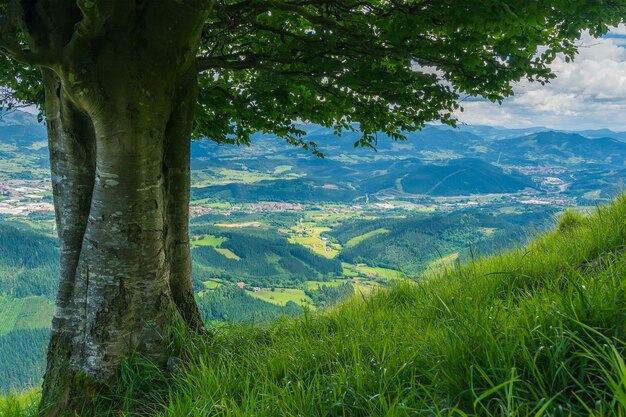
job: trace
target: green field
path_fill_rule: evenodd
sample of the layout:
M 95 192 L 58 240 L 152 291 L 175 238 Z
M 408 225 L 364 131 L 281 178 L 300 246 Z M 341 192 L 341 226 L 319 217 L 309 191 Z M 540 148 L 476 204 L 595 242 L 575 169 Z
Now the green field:
M 431 262 L 428 266 L 428 270 L 431 271 L 447 267 L 454 263 L 459 258 L 460 254 L 458 251 L 449 255 L 440 258 Z
M 343 276 L 348 277 L 346 278 L 358 277 L 359 275 L 354 265 L 344 262 L 342 262 Z
M 354 208 L 350 205 L 334 204 L 324 204 L 323 209 L 305 211 L 305 218 L 309 221 L 313 222 L 313 224 L 325 226 L 330 226 L 335 225 L 343 221 L 358 217 L 359 217 L 363 214 L 363 210 Z
M 0 336 L 5 334 L 13 330 L 16 324 L 19 317 L 25 300 L 23 299 L 13 299 L 2 297 L 0 300 Z
M 361 278 L 378 279 L 391 280 L 405 277 L 400 271 L 379 267 L 373 267 L 362 264 L 353 265 L 348 263 L 342 262 L 343 272 L 344 276 L 352 278 L 363 277 Z
M 205 246 L 217 247 L 227 240 L 227 238 L 214 236 L 209 234 L 201 236 L 197 239 L 192 238 L 190 242 L 192 248 L 196 247 Z
M 229 228 L 243 228 L 252 227 L 257 228 L 263 226 L 264 224 L 260 222 L 256 221 L 251 221 L 253 222 L 232 223 L 216 223 L 215 225 L 216 227 Z
M 399 271 L 380 267 L 372 267 L 362 264 L 358 264 L 354 267 L 358 273 L 365 276 L 369 278 L 375 278 L 387 280 L 391 280 L 401 278 L 403 278 L 403 274 Z
M 217 252 L 221 254 L 227 258 L 236 260 L 240 260 L 240 257 L 230 250 L 219 246 L 229 239 L 226 238 L 207 234 L 191 240 L 191 248 L 206 246 L 213 247 Z
M 18 329 L 27 329 L 46 328 L 50 326 L 52 316 L 54 309 L 54 304 L 45 297 L 37 296 L 13 299 L 8 297 L 0 296 L 0 336 L 4 335 L 13 330 Z
M 351 284 L 354 286 L 356 294 L 358 294 L 364 296 L 364 295 L 368 295 L 374 290 L 377 288 L 381 288 L 381 285 L 379 283 L 372 281 L 367 281 L 365 282 L 358 282 Z
M 299 244 L 306 247 L 317 254 L 330 258 L 336 257 L 341 252 L 341 246 L 327 241 L 321 235 L 326 232 L 330 231 L 331 229 L 327 227 L 323 227 L 315 226 L 314 223 L 307 222 L 300 226 L 296 226 L 292 227 L 292 235 L 289 239 L 289 242 L 295 244 Z
M 222 210 L 229 210 L 233 207 L 230 203 L 226 202 L 214 202 L 209 198 L 204 198 L 202 199 L 195 200 L 190 203 L 193 206 L 201 206 L 213 209 Z
M 303 290 L 297 289 L 281 288 L 277 288 L 273 291 L 270 289 L 262 289 L 257 292 L 250 292 L 249 294 L 254 297 L 277 305 L 284 306 L 290 301 L 303 306 L 312 306 L 312 300 L 307 296 Z
M 224 256 L 229 259 L 238 260 L 238 261 L 242 259 L 241 258 L 229 249 L 216 247 L 215 249 L 216 251 Z
M 367 239 L 381 234 L 386 234 L 390 232 L 388 229 L 380 228 L 375 230 L 374 230 L 364 234 L 352 238 L 346 242 L 346 247 L 350 248 L 355 246 Z
M 305 281 L 305 285 L 308 290 L 314 290 L 320 288 L 321 286 L 334 287 L 338 287 L 350 282 L 345 279 L 334 279 L 336 280 L 324 281 Z
M 213 289 L 217 288 L 222 285 L 221 283 L 214 281 L 204 281 L 203 283 L 206 289 Z
M 205 187 L 219 185 L 224 185 L 233 183 L 244 184 L 253 184 L 258 182 L 275 180 L 279 176 L 283 179 L 295 179 L 303 177 L 305 174 L 287 173 L 292 167 L 285 165 L 276 167 L 273 173 L 262 172 L 251 170 L 239 170 L 223 168 L 210 169 L 199 171 L 194 169 L 193 176 L 192 187 L 200 188 Z
M 476 260 L 421 283 L 399 282 L 389 290 L 372 291 L 370 296 L 357 295 L 326 312 L 280 322 L 274 326 L 228 327 L 209 341 L 182 344 L 197 361 L 188 367 L 164 401 L 162 416 L 201 415 L 208 409 L 216 415 L 243 416 L 458 416 L 486 417 L 507 416 L 593 416 L 622 417 L 626 415 L 624 302 L 626 258 L 622 249 L 626 241 L 626 199 L 618 206 L 601 212 L 591 220 L 557 233 L 552 231 L 524 248 Z
M 222 185 L 232 183 L 239 183 L 248 184 L 258 182 L 265 180 L 270 180 L 274 179 L 274 176 L 265 173 L 250 171 L 227 169 L 217 169 L 213 170 L 194 171 L 194 176 L 193 187 L 205 187 L 215 185 Z

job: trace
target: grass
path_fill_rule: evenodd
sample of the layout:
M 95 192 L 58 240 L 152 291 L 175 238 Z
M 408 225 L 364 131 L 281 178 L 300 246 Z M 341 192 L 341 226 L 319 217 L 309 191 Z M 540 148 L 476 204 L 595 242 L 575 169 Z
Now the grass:
M 13 299 L 6 297 L 0 297 L 0 336 L 5 334 L 13 330 L 21 312 L 23 304 L 24 304 L 23 299 Z
M 4 296 L 0 296 L 0 337 L 16 329 L 27 329 L 46 328 L 50 326 L 50 322 L 54 309 L 53 303 L 43 296 L 35 296 L 23 298 L 12 298 Z
M 341 246 L 337 244 L 328 241 L 324 241 L 321 235 L 331 230 L 331 228 L 314 226 L 312 223 L 308 222 L 303 224 L 303 226 L 292 226 L 292 235 L 288 239 L 291 244 L 299 244 L 306 247 L 317 254 L 329 258 L 334 258 L 341 252 Z
M 253 227 L 257 228 L 262 226 L 264 224 L 263 223 L 255 221 L 251 222 L 235 223 L 216 223 L 215 225 L 216 227 L 229 228 L 240 228 Z
M 255 292 L 250 292 L 249 294 L 254 297 L 273 304 L 284 306 L 290 301 L 303 306 L 311 306 L 313 303 L 311 299 L 306 295 L 304 291 L 299 289 L 277 288 L 273 291 L 265 288 Z
M 210 281 L 204 281 L 203 284 L 206 289 L 215 289 L 221 286 L 222 286 L 222 284 L 218 282 L 208 280 Z
M 23 299 L 22 307 L 14 328 L 17 329 L 36 329 L 47 328 L 50 326 L 51 318 L 54 312 L 54 303 L 44 296 L 34 296 Z
M 272 174 L 268 173 L 248 170 L 238 170 L 223 168 L 219 168 L 203 170 L 194 170 L 193 175 L 192 187 L 198 188 L 216 185 L 222 185 L 234 183 L 247 184 L 251 184 L 266 181 L 274 180 L 278 178 L 287 179 L 296 179 L 305 176 L 305 174 L 289 173 L 286 165 L 281 167 L 279 171 Z
M 203 235 L 197 239 L 191 239 L 190 243 L 192 248 L 204 246 L 218 247 L 228 239 L 224 237 L 219 237 L 208 234 L 207 235 Z
M 441 257 L 429 263 L 428 268 L 430 270 L 434 270 L 445 267 L 448 267 L 455 262 L 459 258 L 460 254 L 459 252 L 455 252 L 445 256 Z
M 193 187 L 205 187 L 215 185 L 222 185 L 232 183 L 238 183 L 249 184 L 267 180 L 271 180 L 275 178 L 274 176 L 259 172 L 228 169 L 216 169 L 212 170 L 195 171 L 194 176 Z
M 342 273 L 344 277 L 351 278 L 358 277 L 359 275 L 355 268 L 356 268 L 355 265 L 344 262 L 341 263 L 343 272 Z
M 36 389 L 32 389 L 19 393 L 15 393 L 5 396 L 0 396 L 0 417 L 35 417 L 40 395 L 40 390 Z
M 226 248 L 215 248 L 216 251 L 224 256 L 229 259 L 237 260 L 237 261 L 241 260 L 241 258 L 233 252 L 230 250 Z
M 361 275 L 370 278 L 375 278 L 387 280 L 391 280 L 398 279 L 403 277 L 402 273 L 396 270 L 389 269 L 380 267 L 372 267 L 362 264 L 358 264 L 353 268 Z
M 230 203 L 226 202 L 215 202 L 210 198 L 203 198 L 205 199 L 200 199 L 191 201 L 191 205 L 194 206 L 201 206 L 210 208 L 215 209 L 225 210 L 229 210 L 233 207 Z
M 390 232 L 388 229 L 380 228 L 375 230 L 374 230 L 364 234 L 354 237 L 347 241 L 345 246 L 348 248 L 351 248 L 357 245 L 363 241 L 369 238 L 382 234 L 386 234 Z
M 371 267 L 364 264 L 355 264 L 357 265 L 342 262 L 343 275 L 347 278 L 383 279 L 389 281 L 397 279 L 406 278 L 400 271 L 379 267 Z
M 184 371 L 173 377 L 149 377 L 163 374 L 156 368 L 134 373 L 124 380 L 119 412 L 110 415 L 175 417 L 186 416 L 460 416 L 510 417 L 537 416 L 626 416 L 626 228 L 626 198 L 621 198 L 588 217 L 567 215 L 554 231 L 538 237 L 525 247 L 437 270 L 418 282 L 396 280 L 393 288 L 373 290 L 369 297 L 358 293 L 343 304 L 321 313 L 307 313 L 301 318 L 279 320 L 269 325 L 229 325 L 218 328 L 210 339 L 192 335 L 176 328 L 169 337 L 171 349 L 185 361 Z M 162 382 L 142 385 L 145 380 Z M 151 413 L 140 413 L 148 405 Z
M 626 368 L 624 364 L 626 321 L 626 259 L 620 250 L 626 243 L 626 200 L 622 199 L 581 222 L 565 219 L 566 225 L 533 241 L 529 246 L 471 262 L 458 268 L 444 268 L 420 284 L 398 281 L 394 289 L 374 291 L 371 297 L 357 296 L 326 313 L 282 321 L 267 327 L 236 326 L 220 332 L 212 340 L 198 339 L 186 345 L 189 360 L 186 373 L 172 385 L 172 394 L 160 416 L 202 415 L 217 416 L 402 416 L 419 415 L 450 416 L 623 416 L 626 412 Z M 601 257 L 608 260 L 600 265 L 584 263 Z
M 204 235 L 196 239 L 193 239 L 190 241 L 192 249 L 198 247 L 205 246 L 209 246 L 214 248 L 217 252 L 221 254 L 227 258 L 235 260 L 240 260 L 241 258 L 229 249 L 220 247 L 221 244 L 228 240 L 228 239 L 224 237 L 220 237 L 208 234 L 209 235 Z
M 349 282 L 348 280 L 344 279 L 333 279 L 335 280 L 325 281 L 305 281 L 305 285 L 308 290 L 314 290 L 318 289 L 323 286 L 330 287 L 339 287 Z
M 357 296 L 370 296 L 373 291 L 381 289 L 381 284 L 377 282 L 373 281 L 357 281 L 357 282 L 350 284 L 354 286 Z

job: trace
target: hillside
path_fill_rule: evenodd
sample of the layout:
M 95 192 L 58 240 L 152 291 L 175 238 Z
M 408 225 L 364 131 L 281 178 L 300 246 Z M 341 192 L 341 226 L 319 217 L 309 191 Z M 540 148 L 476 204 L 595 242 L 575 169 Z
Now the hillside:
M 361 202 L 366 193 L 381 201 L 397 198 L 414 201 L 443 197 L 498 194 L 516 202 L 527 199 L 528 195 L 564 199 L 569 203 L 590 204 L 600 199 L 608 201 L 623 189 L 623 162 L 626 157 L 626 145 L 621 134 L 607 130 L 596 132 L 559 132 L 540 128 L 524 129 L 499 129 L 477 126 L 464 126 L 456 130 L 439 126 L 428 126 L 420 132 L 407 133 L 407 141 L 395 142 L 381 133 L 375 153 L 368 149 L 353 150 L 353 143 L 359 139 L 358 133 L 346 133 L 339 138 L 329 129 L 313 126 L 304 126 L 309 133 L 307 140 L 318 142 L 327 159 L 318 159 L 299 149 L 295 149 L 268 135 L 256 135 L 251 148 L 241 150 L 204 141 L 194 143 L 192 147 L 192 166 L 199 178 L 220 177 L 219 183 L 196 185 L 193 190 L 194 198 L 213 197 L 222 201 L 294 201 Z M 246 180 L 242 182 L 220 176 L 226 170 L 243 171 Z
M 604 136 L 621 137 L 612 131 L 571 133 L 532 129 L 517 130 L 470 126 L 454 129 L 430 125 L 420 132 L 410 133 L 406 142 L 394 142 L 381 133 L 377 151 L 353 148 L 358 132 L 337 136 L 329 129 L 307 124 L 309 139 L 318 141 L 327 158 L 321 160 L 270 135 L 254 135 L 252 147 L 219 146 L 207 140 L 192 142 L 192 215 L 190 227 L 196 296 L 204 319 L 212 325 L 225 322 L 255 323 L 302 314 L 303 307 L 315 311 L 335 304 L 350 294 L 367 293 L 378 286 L 389 286 L 400 276 L 415 278 L 428 271 L 527 241 L 528 234 L 552 224 L 553 214 L 569 207 L 590 206 L 609 198 L 624 187 L 626 145 Z M 49 178 L 49 167 L 45 128 L 30 114 L 15 111 L 0 117 L 0 392 L 38 385 L 44 368 L 46 341 L 52 313 L 58 273 L 58 250 Z M 543 152 L 550 158 L 550 166 L 542 163 Z
M 449 197 L 498 194 L 515 204 L 537 196 L 548 199 L 564 201 L 566 205 L 592 205 L 599 200 L 607 201 L 623 189 L 622 175 L 626 158 L 626 144 L 622 141 L 624 134 L 606 130 L 575 133 L 552 131 L 542 128 L 520 129 L 500 129 L 482 126 L 463 126 L 459 129 L 430 125 L 418 132 L 407 132 L 407 141 L 397 142 L 381 133 L 375 151 L 371 149 L 354 149 L 354 143 L 360 139 L 359 132 L 346 132 L 340 137 L 333 130 L 314 125 L 302 125 L 302 129 L 309 133 L 305 140 L 317 142 L 326 158 L 320 159 L 271 135 L 257 134 L 253 136 L 251 148 L 220 145 L 206 139 L 192 142 L 192 199 L 217 201 L 238 204 L 265 201 L 283 202 L 360 204 L 367 195 L 373 200 L 384 202 L 393 199 L 417 202 Z M 48 152 L 44 127 L 38 124 L 34 115 L 16 111 L 0 117 L 0 213 L 13 214 L 21 209 L 32 211 L 36 204 L 45 205 L 49 216 L 52 208 L 48 182 L 49 170 Z M 11 190 L 28 187 L 39 191 L 10 193 L 2 188 Z M 1 198 L 3 193 L 11 198 Z
M 408 166 L 401 170 L 393 170 L 391 173 L 373 177 L 366 185 L 368 190 L 375 192 L 391 188 L 409 194 L 415 194 L 427 196 L 464 196 L 474 194 L 502 194 L 515 193 L 536 187 L 536 184 L 527 177 L 516 173 L 506 173 L 500 168 L 475 158 L 460 158 L 450 160 L 438 165 L 431 164 L 427 165 Z M 406 160 L 401 162 L 406 165 Z
M 390 290 L 382 290 L 366 298 L 358 296 L 329 311 L 261 326 L 222 326 L 211 339 L 176 333 L 170 337 L 171 352 L 183 360 L 174 375 L 163 373 L 137 357 L 122 368 L 124 384 L 98 396 L 97 403 L 105 410 L 121 408 L 132 416 L 263 416 L 286 415 L 319 416 L 406 416 L 410 415 L 509 416 L 622 416 L 626 411 L 626 302 L 626 252 L 626 196 L 586 217 L 569 212 L 562 217 L 555 231 L 539 236 L 526 247 L 472 261 L 459 267 L 433 271 L 423 281 L 399 283 Z M 3 399 L 0 404 L 1 415 L 31 416 L 36 395 L 30 393 Z

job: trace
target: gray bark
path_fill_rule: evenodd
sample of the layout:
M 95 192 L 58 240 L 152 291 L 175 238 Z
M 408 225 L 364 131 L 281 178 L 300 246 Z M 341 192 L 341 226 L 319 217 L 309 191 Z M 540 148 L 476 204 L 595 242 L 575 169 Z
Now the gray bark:
M 49 135 L 54 197 L 61 248 L 61 277 L 43 390 L 42 413 L 53 416 L 83 407 L 95 386 L 115 381 L 121 361 L 135 351 L 164 366 L 168 360 L 163 338 L 172 322 L 181 318 L 194 330 L 202 330 L 202 322 L 194 299 L 188 231 L 189 184 L 189 140 L 195 95 L 195 77 L 184 78 L 169 106 L 152 107 L 144 114 L 130 110 L 121 114 L 116 112 L 95 118 L 79 111 L 65 92 L 61 82 L 53 73 L 45 72 Z
M 163 164 L 166 192 L 166 251 L 170 269 L 170 286 L 175 303 L 180 314 L 193 330 L 199 331 L 203 329 L 203 324 L 199 310 L 195 302 L 193 285 L 188 223 L 190 191 L 190 143 L 189 136 L 192 129 L 194 111 L 198 94 L 196 81 L 195 70 L 187 74 L 176 92 L 175 101 L 176 105 L 166 127 L 165 136 L 165 148 Z
M 118 8 L 117 25 L 95 26 L 84 33 L 98 38 L 97 49 L 89 37 L 72 39 L 65 52 L 67 62 L 43 70 L 54 198 L 61 249 L 61 274 L 40 408 L 42 416 L 72 415 L 76 411 L 90 413 L 91 396 L 115 381 L 122 361 L 134 353 L 138 353 L 165 367 L 168 358 L 163 339 L 173 322 L 184 321 L 192 330 L 201 331 L 203 326 L 194 298 L 188 230 L 189 186 L 189 144 L 197 93 L 195 58 L 203 17 L 191 8 L 182 9 L 174 2 L 164 4 L 173 9 L 169 13 L 149 3 L 144 4 L 140 14 L 126 16 Z M 149 28 L 155 33 L 140 33 Z M 153 22 L 143 27 L 143 20 Z

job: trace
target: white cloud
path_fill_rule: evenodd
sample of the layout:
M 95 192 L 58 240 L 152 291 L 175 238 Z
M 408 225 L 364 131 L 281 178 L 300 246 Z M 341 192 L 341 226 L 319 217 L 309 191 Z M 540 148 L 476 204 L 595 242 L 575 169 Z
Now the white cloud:
M 511 127 L 545 126 L 550 128 L 574 130 L 605 128 L 622 131 L 626 130 L 626 27 L 623 25 L 611 31 L 609 36 L 599 39 L 583 34 L 580 43 L 579 53 L 574 62 L 568 63 L 560 56 L 551 66 L 557 77 L 550 84 L 543 86 L 537 83 L 521 82 L 514 86 L 515 96 L 506 99 L 502 106 L 482 101 L 472 101 L 464 103 L 465 112 L 458 115 L 461 121 L 471 124 L 484 124 Z
M 626 35 L 626 25 L 622 24 L 617 27 L 612 28 L 611 31 L 612 34 L 622 35 Z

